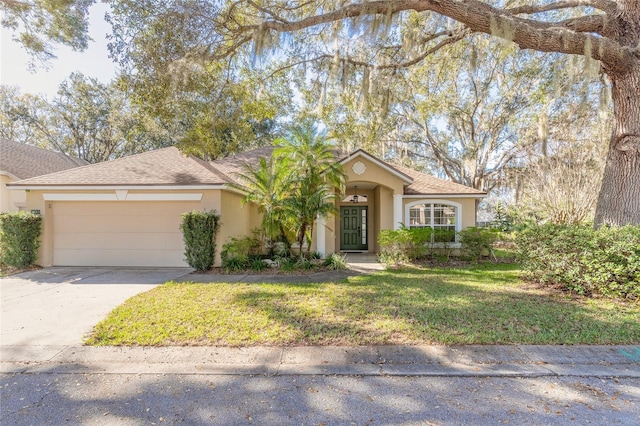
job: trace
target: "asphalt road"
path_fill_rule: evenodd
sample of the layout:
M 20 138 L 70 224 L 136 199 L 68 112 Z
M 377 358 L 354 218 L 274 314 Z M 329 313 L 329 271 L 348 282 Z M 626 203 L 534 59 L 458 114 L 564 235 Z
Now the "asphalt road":
M 584 424 L 609 425 L 637 425 L 640 417 L 640 379 L 608 379 L 581 377 L 504 378 L 442 377 L 326 376 L 231 376 L 131 374 L 3 374 L 0 381 L 1 414 L 0 425 L 61 425 L 80 424 L 103 425 L 169 425 L 178 424 L 201 425 L 447 425 L 471 424 L 550 425 Z

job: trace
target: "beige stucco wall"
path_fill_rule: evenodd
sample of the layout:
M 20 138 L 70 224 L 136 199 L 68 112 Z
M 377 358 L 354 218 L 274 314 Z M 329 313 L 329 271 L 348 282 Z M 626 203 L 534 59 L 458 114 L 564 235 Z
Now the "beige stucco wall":
M 48 214 L 46 210 L 46 205 L 41 191 L 30 191 L 26 193 L 26 209 L 29 211 L 39 210 L 43 219 L 42 226 L 42 230 L 38 255 L 37 264 L 44 266 L 52 266 L 52 222 L 52 214 Z
M 217 239 L 216 265 L 220 265 L 220 254 L 224 243 L 233 237 L 237 238 L 246 236 L 250 236 L 253 229 L 260 226 L 260 217 L 254 204 L 248 204 L 242 205 L 242 195 L 227 191 L 220 191 L 221 199 L 221 227 L 218 234 Z
M 393 193 L 391 189 L 386 187 L 381 186 L 377 188 L 376 197 L 380 204 L 379 209 L 378 232 L 381 230 L 390 229 L 394 229 L 393 206 Z M 375 246 L 375 252 L 378 253 L 377 233 L 376 231 Z
M 23 190 L 11 190 L 6 187 L 7 182 L 8 183 L 16 181 L 7 175 L 0 174 L 0 213 L 19 211 L 21 207 L 26 208 L 26 192 Z
M 403 194 L 405 181 L 390 170 L 380 166 L 363 156 L 357 156 L 344 164 L 345 171 L 347 175 L 347 195 L 353 194 L 354 186 L 358 186 L 357 194 L 364 194 L 368 196 L 367 203 L 358 203 L 358 206 L 368 206 L 368 230 L 367 235 L 369 252 L 377 252 L 377 235 L 380 229 L 393 229 L 393 194 Z M 327 253 L 340 250 L 340 217 L 336 216 L 330 223 L 335 232 L 327 233 Z M 360 162 L 365 166 L 365 170 L 360 174 L 355 173 L 353 165 Z M 351 204 L 339 202 L 338 207 Z
M 370 182 L 383 185 L 391 189 L 394 194 L 403 194 L 403 183 L 402 179 L 363 157 L 359 156 L 345 163 L 344 166 L 346 172 L 349 185 L 357 184 L 357 182 Z M 364 164 L 366 168 L 362 174 L 358 175 L 353 170 L 353 165 L 358 162 L 360 162 Z

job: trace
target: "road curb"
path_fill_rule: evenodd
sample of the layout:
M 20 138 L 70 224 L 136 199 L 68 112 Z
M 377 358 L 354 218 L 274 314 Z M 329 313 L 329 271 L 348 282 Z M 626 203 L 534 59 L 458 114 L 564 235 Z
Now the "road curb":
M 640 346 L 579 345 L 573 346 L 537 346 L 527 345 L 483 346 L 472 345 L 468 346 L 445 346 L 289 347 L 107 347 L 75 346 L 1 346 L 0 373 L 39 374 L 72 374 L 85 373 L 118 374 L 278 375 L 332 375 L 470 377 L 533 377 L 556 376 L 610 377 L 640 378 Z

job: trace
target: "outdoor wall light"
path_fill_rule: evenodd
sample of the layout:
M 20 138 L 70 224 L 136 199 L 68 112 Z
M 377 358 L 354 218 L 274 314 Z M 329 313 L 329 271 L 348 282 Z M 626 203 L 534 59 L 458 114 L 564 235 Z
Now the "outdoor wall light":
M 353 202 L 351 203 L 357 204 L 358 202 L 358 198 L 359 198 L 357 194 L 357 186 L 354 186 L 354 194 L 351 201 Z

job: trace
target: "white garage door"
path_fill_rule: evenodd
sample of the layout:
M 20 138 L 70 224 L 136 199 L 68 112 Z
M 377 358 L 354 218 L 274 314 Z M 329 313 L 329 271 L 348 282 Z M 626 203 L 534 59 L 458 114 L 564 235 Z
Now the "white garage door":
M 149 266 L 166 267 L 187 266 L 184 260 L 184 248 L 182 234 L 179 228 L 181 221 L 181 213 L 200 209 L 200 203 L 179 201 L 171 202 L 107 202 L 53 202 L 53 264 L 59 266 Z

